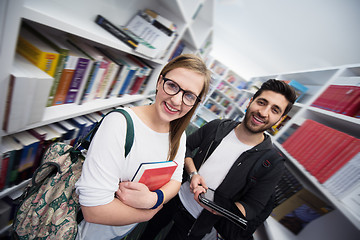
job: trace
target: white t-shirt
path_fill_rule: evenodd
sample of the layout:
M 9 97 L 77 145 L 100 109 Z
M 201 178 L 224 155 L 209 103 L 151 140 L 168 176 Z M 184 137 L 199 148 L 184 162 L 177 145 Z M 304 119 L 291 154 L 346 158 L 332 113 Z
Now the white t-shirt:
M 219 145 L 200 168 L 198 172 L 204 179 L 208 187 L 212 189 L 216 189 L 221 183 L 224 179 L 230 169 L 239 156 L 245 151 L 249 150 L 252 146 L 244 144 L 238 140 L 235 134 L 235 131 L 233 130 L 225 137 Z M 190 184 L 187 180 L 187 182 L 183 183 L 180 189 L 179 194 L 180 199 L 184 206 L 194 218 L 197 218 L 203 209 L 194 199 L 194 194 L 190 190 Z
M 134 124 L 134 141 L 129 155 L 125 158 L 124 148 L 126 132 L 126 118 L 120 113 L 111 113 L 104 119 L 92 141 L 88 151 L 86 159 L 84 163 L 81 176 L 75 186 L 79 199 L 81 205 L 88 206 L 95 206 L 109 204 L 114 198 L 114 194 L 118 187 L 119 181 L 130 181 L 141 163 L 148 162 L 155 162 L 167 160 L 169 141 L 169 134 L 155 132 L 142 122 L 130 108 L 124 108 L 130 114 Z M 94 240 L 109 239 L 124 235 L 130 231 L 136 224 L 132 224 L 123 226 L 109 226 L 89 223 L 84 220 L 79 226 L 78 239 Z M 181 138 L 178 152 L 174 160 L 179 165 L 171 178 L 180 182 L 182 182 L 182 177 L 185 153 L 186 136 L 184 132 Z

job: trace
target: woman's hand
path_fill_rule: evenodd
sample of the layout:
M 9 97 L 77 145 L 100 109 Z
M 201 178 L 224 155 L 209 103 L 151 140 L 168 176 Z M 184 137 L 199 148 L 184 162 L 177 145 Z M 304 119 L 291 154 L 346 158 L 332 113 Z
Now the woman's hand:
M 121 182 L 119 185 L 119 189 L 116 191 L 115 196 L 122 202 L 127 205 L 135 208 L 148 209 L 152 208 L 156 203 L 157 201 L 157 195 L 155 192 L 151 192 L 145 184 L 133 182 Z

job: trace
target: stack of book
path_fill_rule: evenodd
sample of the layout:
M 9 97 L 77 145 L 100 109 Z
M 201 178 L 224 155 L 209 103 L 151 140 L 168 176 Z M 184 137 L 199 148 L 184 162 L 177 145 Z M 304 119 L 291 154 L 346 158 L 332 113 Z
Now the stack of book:
M 54 78 L 20 55 L 16 54 L 10 76 L 6 101 L 5 106 L 5 111 L 2 128 L 7 132 L 12 132 L 21 129 L 28 125 L 42 120 L 42 118 L 46 105 L 51 87 L 54 81 Z
M 320 183 L 324 183 L 328 179 L 341 168 L 352 159 L 360 152 L 360 140 L 354 137 L 309 119 L 307 119 L 298 129 L 283 142 L 282 146 L 301 164 L 314 176 L 317 178 Z
M 162 58 L 166 55 L 178 36 L 176 29 L 176 25 L 167 19 L 150 9 L 146 9 L 134 15 L 126 25 L 116 25 L 108 19 L 101 15 L 97 15 L 95 22 L 104 29 L 119 39 L 136 52 L 150 58 Z
M 360 87 L 352 85 L 330 85 L 312 104 L 312 106 L 316 107 L 341 114 L 354 117 L 359 117 L 360 113 Z

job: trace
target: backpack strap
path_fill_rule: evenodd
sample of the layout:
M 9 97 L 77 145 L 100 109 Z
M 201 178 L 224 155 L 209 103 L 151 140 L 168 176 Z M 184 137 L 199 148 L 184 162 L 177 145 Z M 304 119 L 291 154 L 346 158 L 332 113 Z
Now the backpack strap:
M 77 150 L 80 146 L 85 149 L 88 149 L 91 142 L 93 138 L 104 118 L 108 115 L 113 112 L 117 112 L 123 114 L 126 119 L 127 125 L 126 135 L 125 144 L 125 158 L 128 155 L 132 147 L 134 139 L 134 126 L 131 117 L 128 112 L 123 109 L 113 109 L 113 110 L 104 115 L 101 120 L 97 123 L 95 127 L 91 129 L 87 135 L 80 140 L 78 144 L 73 148 Z

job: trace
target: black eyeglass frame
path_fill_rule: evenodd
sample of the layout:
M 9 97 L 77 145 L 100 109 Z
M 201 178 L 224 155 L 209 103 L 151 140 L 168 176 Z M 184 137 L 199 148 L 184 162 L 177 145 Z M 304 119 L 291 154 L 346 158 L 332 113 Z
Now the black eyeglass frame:
M 181 91 L 183 92 L 182 97 L 182 101 L 185 105 L 190 107 L 194 106 L 197 102 L 201 102 L 201 100 L 197 95 L 190 91 L 185 90 L 180 87 L 178 83 L 177 84 L 174 80 L 164 77 L 161 78 L 164 80 L 163 84 L 163 88 L 164 92 L 170 96 L 174 96 L 180 92 Z M 166 92 L 165 88 L 165 84 L 167 81 L 171 81 L 172 82 L 176 85 L 178 86 L 178 90 L 177 92 L 173 94 L 168 94 L 170 93 Z M 184 96 L 186 93 L 190 93 L 194 95 L 196 98 L 196 99 L 193 105 L 189 105 L 184 102 Z

